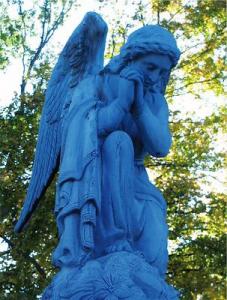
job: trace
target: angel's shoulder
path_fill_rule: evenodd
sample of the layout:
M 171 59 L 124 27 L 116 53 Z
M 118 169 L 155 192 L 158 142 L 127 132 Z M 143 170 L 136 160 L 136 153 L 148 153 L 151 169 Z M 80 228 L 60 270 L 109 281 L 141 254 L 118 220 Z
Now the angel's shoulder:
M 120 81 L 125 80 L 118 75 L 120 74 L 114 74 L 108 73 L 104 75 L 102 81 L 102 92 L 104 96 L 104 98 L 116 98 L 118 94 L 119 87 Z
M 92 91 L 94 90 L 96 85 L 95 82 L 96 80 L 96 76 L 94 75 L 88 75 L 90 76 L 86 76 L 83 80 L 82 79 L 78 85 L 78 89 L 81 89 L 81 91 L 85 91 L 87 92 Z
M 94 96 L 96 88 L 95 80 L 95 76 L 93 75 L 89 76 L 85 77 L 87 78 L 82 79 L 74 89 L 73 93 L 73 97 L 77 97 L 79 96 L 83 98 L 85 97 L 89 97 L 89 98 Z

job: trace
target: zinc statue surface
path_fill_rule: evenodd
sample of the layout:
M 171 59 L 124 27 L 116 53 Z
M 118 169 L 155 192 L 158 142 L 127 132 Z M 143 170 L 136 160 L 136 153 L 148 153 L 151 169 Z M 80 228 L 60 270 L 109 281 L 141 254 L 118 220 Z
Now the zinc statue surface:
M 164 281 L 168 260 L 167 244 L 168 230 L 166 222 L 166 203 L 161 193 L 149 180 L 144 164 L 144 156 L 166 157 L 171 145 L 171 136 L 168 124 L 168 106 L 164 97 L 165 89 L 168 82 L 171 70 L 177 63 L 180 53 L 172 34 L 158 25 L 147 25 L 133 32 L 121 49 L 119 55 L 115 57 L 104 67 L 104 53 L 107 30 L 107 25 L 98 14 L 92 12 L 87 14 L 69 39 L 60 55 L 49 82 L 42 114 L 32 175 L 22 212 L 15 228 L 17 232 L 21 231 L 28 221 L 55 173 L 59 171 L 56 194 L 55 213 L 59 236 L 59 242 L 53 254 L 53 264 L 60 269 L 50 285 L 46 289 L 41 299 L 132 299 L 136 300 L 151 299 L 178 299 L 178 293 Z

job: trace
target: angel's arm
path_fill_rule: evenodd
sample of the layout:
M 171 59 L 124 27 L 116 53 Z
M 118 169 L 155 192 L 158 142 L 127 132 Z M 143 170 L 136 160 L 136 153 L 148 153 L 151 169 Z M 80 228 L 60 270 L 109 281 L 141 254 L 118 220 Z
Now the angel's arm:
M 164 97 L 162 94 L 149 94 L 145 99 L 143 107 L 139 114 L 135 117 L 135 121 L 137 125 L 140 137 L 144 145 L 146 150 L 153 156 L 158 157 L 164 157 L 168 154 L 171 144 L 172 140 L 171 135 L 168 124 L 168 120 L 169 114 L 168 106 Z
M 121 122 L 125 115 L 126 111 L 122 106 L 120 101 L 121 100 L 117 98 L 110 104 L 106 106 L 99 109 L 98 114 L 98 133 L 100 136 L 104 136 L 118 129 Z
M 123 79 L 121 78 L 120 80 L 118 97 L 115 99 L 109 104 L 99 109 L 98 114 L 98 134 L 102 136 L 102 135 L 106 135 L 118 129 L 122 121 L 125 116 L 129 111 L 133 101 L 134 95 L 134 86 L 132 81 L 128 81 L 127 79 Z

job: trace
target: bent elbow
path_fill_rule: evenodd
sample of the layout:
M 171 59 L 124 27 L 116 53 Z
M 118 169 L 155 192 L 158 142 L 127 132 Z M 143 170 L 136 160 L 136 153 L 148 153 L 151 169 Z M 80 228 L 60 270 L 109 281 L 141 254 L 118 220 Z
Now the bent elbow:
M 159 151 L 157 151 L 157 156 L 155 157 L 166 157 L 169 153 L 171 146 L 172 142 L 171 135 L 170 135 L 166 142 L 163 144 Z
M 163 149 L 157 152 L 156 151 L 154 156 L 158 158 L 165 157 L 168 155 L 170 148 L 166 149 Z
M 169 137 L 162 140 L 162 142 L 160 142 L 160 140 L 154 145 L 150 145 L 150 147 L 148 147 L 148 152 L 153 156 L 158 158 L 165 157 L 167 156 L 170 150 L 172 142 L 171 135 L 169 135 Z

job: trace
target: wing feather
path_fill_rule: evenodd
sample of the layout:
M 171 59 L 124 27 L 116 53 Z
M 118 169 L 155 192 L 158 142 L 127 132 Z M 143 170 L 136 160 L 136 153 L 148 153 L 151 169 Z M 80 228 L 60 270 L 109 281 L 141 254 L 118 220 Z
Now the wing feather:
M 107 31 L 107 25 L 99 15 L 93 12 L 86 14 L 83 20 L 72 34 L 60 55 L 57 63 L 54 68 L 47 88 L 43 110 L 40 125 L 31 179 L 29 185 L 26 197 L 20 217 L 15 227 L 15 232 L 20 232 L 29 220 L 33 212 L 38 204 L 40 199 L 49 185 L 58 167 L 61 147 L 61 135 L 62 123 L 67 112 L 67 109 L 71 100 L 72 91 L 82 79 L 91 74 L 97 74 L 103 67 L 105 42 Z

